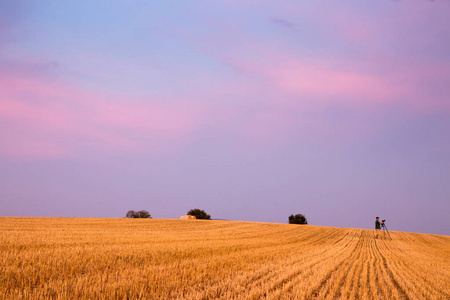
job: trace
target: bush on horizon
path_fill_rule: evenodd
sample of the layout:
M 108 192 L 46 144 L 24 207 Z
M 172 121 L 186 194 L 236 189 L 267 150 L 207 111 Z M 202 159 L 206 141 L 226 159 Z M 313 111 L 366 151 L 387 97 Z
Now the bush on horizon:
M 127 218 L 151 218 L 151 216 L 148 211 L 144 210 L 136 211 L 131 210 L 127 212 L 126 217 Z
M 289 224 L 299 224 L 306 225 L 308 224 L 307 221 L 306 217 L 302 214 L 297 214 L 294 216 L 293 214 L 289 216 L 288 221 L 289 219 Z
M 187 215 L 191 215 L 196 217 L 196 219 L 203 219 L 210 220 L 211 218 L 211 216 L 204 211 L 196 208 L 197 209 L 192 209 L 188 211 Z

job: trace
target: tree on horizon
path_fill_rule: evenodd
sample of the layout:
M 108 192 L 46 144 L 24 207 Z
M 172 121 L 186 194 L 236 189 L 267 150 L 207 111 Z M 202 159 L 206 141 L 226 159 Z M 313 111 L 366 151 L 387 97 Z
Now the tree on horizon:
M 129 210 L 126 215 L 126 218 L 151 218 L 151 216 L 148 211 L 144 210 L 137 211 L 137 212 L 133 210 Z
M 196 217 L 196 219 L 203 219 L 210 220 L 211 218 L 212 217 L 203 210 L 196 208 L 197 209 L 192 209 L 188 211 L 187 215 L 191 215 Z
M 298 224 L 307 225 L 308 223 L 306 217 L 302 214 L 297 214 L 294 216 L 293 214 L 289 216 L 288 221 L 289 219 L 289 224 Z

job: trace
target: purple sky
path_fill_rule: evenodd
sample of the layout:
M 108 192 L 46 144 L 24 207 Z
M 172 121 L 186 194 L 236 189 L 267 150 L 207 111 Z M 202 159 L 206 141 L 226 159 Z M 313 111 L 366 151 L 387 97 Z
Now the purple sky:
M 0 0 L 0 216 L 99 217 L 124 217 L 128 210 L 148 210 L 154 218 L 178 218 L 192 208 L 201 208 L 218 219 L 287 223 L 289 214 L 304 213 L 312 225 L 373 228 L 376 215 L 388 220 L 388 229 L 450 235 L 450 11 L 450 1 L 147 1 L 32 1 Z

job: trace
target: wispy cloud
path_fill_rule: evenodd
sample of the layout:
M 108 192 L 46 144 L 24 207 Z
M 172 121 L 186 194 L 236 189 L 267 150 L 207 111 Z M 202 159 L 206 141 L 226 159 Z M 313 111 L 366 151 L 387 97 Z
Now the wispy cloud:
M 0 152 L 10 156 L 32 157 L 59 156 L 75 156 L 84 148 L 99 148 L 107 150 L 138 151 L 151 151 L 153 147 L 160 146 L 171 140 L 181 139 L 195 128 L 197 118 L 202 109 L 199 105 L 183 103 L 175 101 L 168 105 L 156 97 L 149 96 L 138 99 L 119 98 L 107 93 L 100 93 L 84 90 L 50 77 L 39 76 L 34 72 L 28 73 L 2 69 L 0 76 L 0 112 L 1 139 L 6 143 L 1 143 Z
M 296 24 L 285 19 L 279 18 L 274 18 L 276 17 L 272 18 L 271 17 L 270 21 L 275 24 L 284 28 L 290 29 L 291 30 L 296 28 Z

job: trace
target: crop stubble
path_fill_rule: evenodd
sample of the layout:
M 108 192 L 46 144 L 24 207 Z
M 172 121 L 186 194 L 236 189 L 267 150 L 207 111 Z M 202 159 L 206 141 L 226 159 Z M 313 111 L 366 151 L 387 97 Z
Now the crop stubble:
M 153 299 L 265 299 L 450 299 L 450 237 L 398 232 L 390 232 L 392 240 L 382 235 L 381 239 L 375 239 L 372 230 L 250 222 L 169 220 L 37 218 L 0 218 L 0 294 L 5 299 L 31 299 L 40 298 L 63 299 L 71 298 L 128 299 L 138 298 Z

